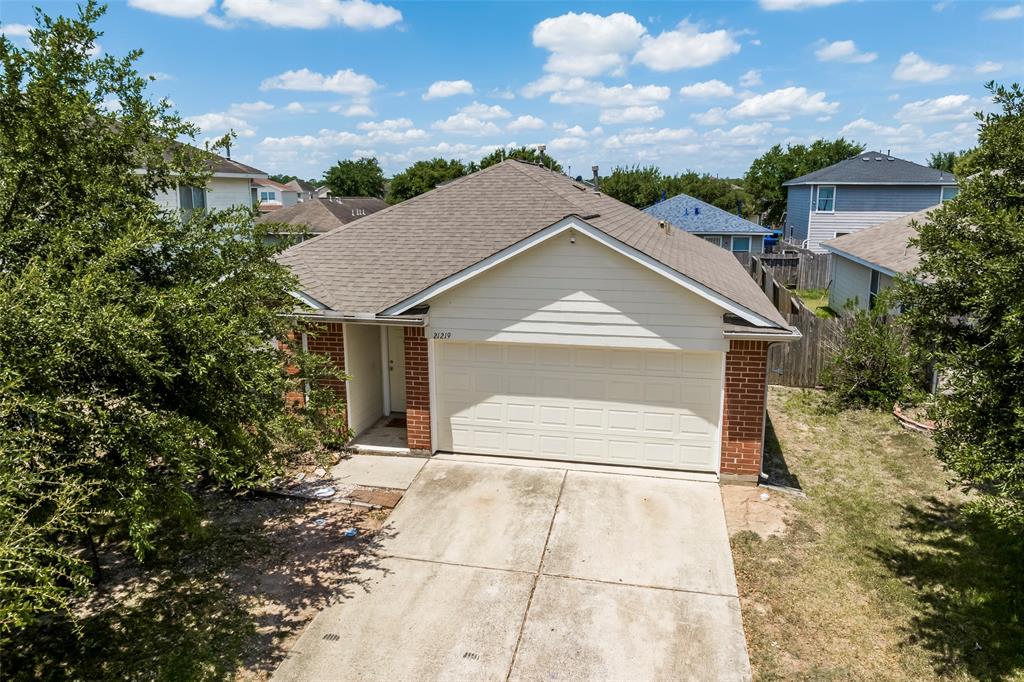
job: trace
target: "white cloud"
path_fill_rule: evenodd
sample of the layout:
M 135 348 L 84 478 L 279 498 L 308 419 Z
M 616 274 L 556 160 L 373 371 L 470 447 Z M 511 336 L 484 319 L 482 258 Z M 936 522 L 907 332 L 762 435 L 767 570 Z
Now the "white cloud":
M 619 86 L 607 86 L 601 83 L 577 77 L 569 78 L 552 74 L 545 76 L 523 87 L 522 95 L 531 98 L 550 93 L 550 102 L 560 104 L 589 104 L 605 108 L 616 108 L 632 106 L 643 106 L 665 101 L 672 95 L 669 87 L 651 85 L 637 86 L 630 84 Z
M 985 101 L 977 101 L 967 95 L 948 95 L 942 97 L 911 102 L 904 105 L 895 115 L 896 120 L 907 122 L 916 122 L 966 120 L 973 118 L 973 113 L 983 107 Z
M 285 150 L 299 148 L 316 150 L 335 147 L 366 146 L 382 143 L 400 145 L 423 140 L 430 136 L 424 130 L 405 126 L 407 119 L 384 121 L 373 124 L 362 135 L 348 131 L 336 131 L 322 128 L 316 135 L 299 135 L 280 137 L 266 137 L 259 144 L 260 148 Z
M 431 84 L 426 92 L 422 96 L 422 100 L 428 100 L 475 93 L 472 83 L 467 80 L 461 79 L 459 80 L 445 80 L 437 81 Z
M 739 79 L 739 83 L 741 87 L 748 88 L 755 87 L 762 84 L 762 75 L 760 70 L 756 69 L 750 69 L 741 75 Z
M 621 12 L 606 16 L 584 13 L 569 12 L 560 16 L 546 19 L 534 26 L 532 37 L 534 46 L 546 49 L 551 52 L 544 68 L 552 73 L 580 76 L 595 76 L 600 74 L 621 72 L 625 64 L 625 54 L 634 52 L 647 30 L 632 16 Z
M 511 90 L 507 89 L 493 89 L 490 94 L 494 97 L 499 99 L 508 100 L 515 100 L 515 94 Z
M 128 5 L 135 8 L 164 15 L 181 18 L 198 18 L 208 13 L 214 4 L 214 0 L 128 0 Z
M 694 68 L 708 66 L 740 51 L 741 47 L 730 32 L 723 29 L 702 33 L 698 26 L 683 19 L 675 30 L 663 32 L 656 37 L 647 36 L 643 38 L 641 47 L 632 60 L 656 71 L 671 71 L 686 68 Z
M 753 39 L 749 41 L 749 44 L 753 46 L 760 46 L 763 42 L 759 39 Z
M 768 11 L 797 11 L 809 8 L 826 6 L 839 4 L 847 0 L 758 0 L 761 8 Z
M 717 149 L 724 145 L 735 147 L 753 147 L 765 144 L 769 139 L 769 134 L 776 138 L 785 130 L 776 128 L 768 121 L 748 124 L 739 124 L 727 130 L 718 128 L 707 132 L 704 137 L 705 141 Z
M 886 98 L 890 101 L 896 101 L 900 100 L 901 96 L 899 93 L 893 93 Z
M 506 125 L 506 130 L 514 132 L 518 132 L 526 130 L 533 130 L 542 129 L 547 126 L 543 119 L 530 115 L 521 115 Z
M 1003 64 L 1001 63 L 990 61 L 985 61 L 975 66 L 974 71 L 979 74 L 984 74 L 997 72 L 1003 69 Z
M 318 29 L 334 25 L 341 25 L 355 29 L 380 29 L 402 21 L 401 11 L 387 5 L 361 0 L 223 0 L 222 9 L 228 18 L 238 20 L 249 20 L 272 26 L 291 28 Z M 179 0 L 143 0 L 147 2 L 166 4 Z
M 833 61 L 852 63 L 869 63 L 875 61 L 878 55 L 874 52 L 862 52 L 858 50 L 853 40 L 842 40 L 829 43 L 823 40 L 818 42 L 819 47 L 815 52 L 817 59 L 822 62 Z
M 1019 19 L 1024 17 L 1024 3 L 1000 8 L 994 8 L 990 9 L 984 13 L 983 18 L 987 20 L 998 21 L 1003 21 Z
M 498 134 L 500 130 L 496 124 L 464 113 L 457 113 L 445 119 L 437 121 L 432 124 L 432 128 L 451 134 L 459 134 L 473 136 L 481 136 Z
M 732 87 L 718 79 L 695 83 L 682 87 L 679 92 L 681 96 L 696 98 L 715 98 L 730 97 L 734 95 L 734 91 Z
M 299 102 L 295 101 L 288 104 L 284 107 L 284 111 L 291 113 L 315 113 L 315 110 L 309 109 Z
M 784 121 L 794 115 L 825 115 L 835 113 L 839 106 L 837 102 L 827 102 L 825 92 L 809 93 L 805 87 L 787 87 L 751 97 L 729 109 L 730 116 L 750 118 L 770 118 Z
M 248 115 L 260 113 L 274 109 L 274 106 L 264 101 L 255 101 L 257 102 L 239 103 L 232 103 L 229 108 L 229 113 L 233 115 Z
M 377 88 L 378 84 L 371 77 L 357 73 L 350 69 L 338 70 L 333 75 L 327 76 L 304 68 L 299 70 L 290 70 L 263 80 L 260 85 L 260 90 L 264 91 L 278 89 L 282 90 L 331 92 L 352 95 L 363 95 Z
M 357 126 L 358 129 L 369 131 L 394 130 L 405 130 L 413 127 L 413 120 L 406 118 L 400 118 L 398 119 L 388 119 L 380 121 L 371 121 L 359 123 Z
M 632 106 L 619 109 L 610 109 L 602 111 L 599 119 L 601 123 L 606 124 L 637 123 L 645 123 L 660 119 L 664 116 L 665 112 L 658 106 L 650 105 L 652 106 Z
M 31 26 L 25 24 L 11 23 L 0 25 L 0 34 L 7 36 L 8 38 L 17 37 L 28 37 Z
M 697 124 L 706 126 L 721 125 L 726 122 L 726 109 L 719 107 L 709 109 L 705 112 L 691 114 L 690 118 Z
M 474 101 L 473 103 L 459 109 L 459 113 L 463 113 L 483 120 L 489 120 L 505 118 L 509 118 L 513 115 L 506 109 L 499 105 L 488 105 Z
M 605 147 L 615 149 L 638 146 L 676 144 L 696 139 L 696 132 L 689 128 L 647 128 L 645 129 L 632 129 L 620 134 L 609 137 L 605 142 Z
M 363 103 L 354 103 L 349 105 L 338 104 L 330 106 L 328 110 L 333 113 L 340 113 L 344 116 L 349 117 L 371 117 L 376 115 L 376 113 L 369 104 Z
M 936 12 L 942 12 L 951 4 L 949 0 L 942 0 L 942 1 L 935 3 L 931 6 L 932 10 Z
M 949 76 L 952 72 L 952 66 L 929 62 L 914 52 L 908 52 L 902 56 L 892 75 L 895 80 L 903 81 L 930 82 L 943 79 Z
M 167 81 L 176 79 L 173 75 L 163 72 L 154 72 L 147 75 L 155 82 Z
M 255 135 L 255 129 L 245 120 L 232 114 L 220 112 L 212 112 L 206 114 L 190 117 L 186 120 L 198 126 L 203 134 L 207 135 L 222 134 L 232 130 L 241 137 L 251 137 Z
M 977 139 L 976 125 L 965 121 L 952 126 L 943 126 L 941 130 L 929 134 L 919 125 L 905 123 L 897 127 L 884 125 L 864 118 L 859 118 L 843 127 L 837 134 L 865 141 L 870 149 L 888 149 L 894 154 L 917 154 L 922 156 L 937 149 L 973 147 Z

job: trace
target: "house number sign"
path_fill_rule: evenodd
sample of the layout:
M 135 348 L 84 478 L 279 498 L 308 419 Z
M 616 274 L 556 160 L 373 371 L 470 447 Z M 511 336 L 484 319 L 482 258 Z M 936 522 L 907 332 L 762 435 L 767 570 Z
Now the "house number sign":
M 452 338 L 452 332 L 447 330 L 434 330 L 433 333 L 432 338 L 436 340 L 446 340 Z

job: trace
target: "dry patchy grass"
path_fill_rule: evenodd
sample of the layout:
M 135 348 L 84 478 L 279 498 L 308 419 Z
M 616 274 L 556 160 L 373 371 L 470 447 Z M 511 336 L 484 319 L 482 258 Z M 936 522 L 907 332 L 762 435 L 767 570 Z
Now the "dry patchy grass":
M 795 499 L 786 534 L 764 540 L 745 532 L 733 536 L 734 555 L 751 658 L 758 679 L 845 679 L 912 680 L 1024 679 L 1024 628 L 1020 595 L 1024 588 L 1019 559 L 1020 537 L 996 528 L 957 491 L 948 489 L 944 472 L 931 454 L 928 437 L 899 428 L 890 415 L 862 410 L 830 415 L 819 412 L 819 393 L 774 387 L 769 392 L 769 413 L 775 436 L 775 473 L 806 490 L 807 499 Z

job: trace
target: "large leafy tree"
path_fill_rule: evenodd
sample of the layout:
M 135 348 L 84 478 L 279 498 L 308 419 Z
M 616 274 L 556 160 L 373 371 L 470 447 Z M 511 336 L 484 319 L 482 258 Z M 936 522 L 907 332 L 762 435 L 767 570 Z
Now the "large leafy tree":
M 324 182 L 335 196 L 383 197 L 385 192 L 385 177 L 377 159 L 364 157 L 356 160 L 340 160 L 324 173 Z
M 630 167 L 615 167 L 611 174 L 600 180 L 600 189 L 610 196 L 638 208 L 644 208 L 665 198 L 670 198 L 682 193 L 692 196 L 724 210 L 742 215 L 749 215 L 751 201 L 742 186 L 742 181 L 720 178 L 707 174 L 699 174 L 693 171 L 687 171 L 678 175 L 665 175 L 658 167 L 634 165 Z
M 458 160 L 447 160 L 440 158 L 435 158 L 430 160 L 418 161 L 402 172 L 394 176 L 390 183 L 387 199 L 388 203 L 394 204 L 427 192 L 433 189 L 440 184 L 459 178 L 474 170 L 474 166 L 469 166 Z
M 491 153 L 483 157 L 477 165 L 481 169 L 494 165 L 508 159 L 513 159 L 540 164 L 559 173 L 563 173 L 563 166 L 547 154 L 542 154 L 535 148 L 522 146 L 517 148 L 508 149 L 504 148 L 497 148 Z
M 635 166 L 615 167 L 611 174 L 600 179 L 600 190 L 612 197 L 637 208 L 642 208 L 653 204 L 660 198 L 665 178 L 657 166 Z
M 998 111 L 979 115 L 979 145 L 971 157 L 978 174 L 963 182 L 958 197 L 933 211 L 928 222 L 919 225 L 916 243 L 921 255 L 920 267 L 898 286 L 906 317 L 920 347 L 931 354 L 944 377 L 943 389 L 937 397 L 935 442 L 937 455 L 962 483 L 975 489 L 996 509 L 1019 522 L 1024 521 L 1024 251 L 1020 248 L 1024 240 L 1024 93 L 1019 85 L 1003 86 L 988 84 Z
M 777 225 L 781 223 L 786 212 L 787 198 L 786 188 L 782 186 L 784 182 L 842 161 L 862 152 L 866 146 L 841 138 L 834 140 L 817 140 L 809 146 L 801 144 L 782 146 L 777 144 L 753 161 L 745 176 L 745 189 L 752 198 L 755 212 L 766 216 L 766 224 Z
M 90 1 L 75 18 L 50 18 L 40 12 L 26 50 L 0 36 L 0 311 L 0 597 L 0 639 L 44 611 L 67 611 L 69 593 L 97 575 L 89 569 L 88 548 L 105 539 L 123 540 L 143 558 L 172 530 L 192 527 L 199 520 L 191 492 L 203 485 L 246 487 L 272 472 L 289 443 L 344 436 L 331 394 L 314 380 L 329 373 L 321 360 L 271 343 L 302 323 L 292 319 L 294 279 L 275 260 L 249 208 L 183 214 L 162 210 L 152 197 L 181 183 L 205 186 L 210 154 L 173 141 L 198 132 L 172 112 L 168 102 L 152 103 L 134 66 L 139 51 L 122 58 L 91 56 L 99 34 L 93 27 L 103 11 Z M 303 378 L 313 379 L 313 398 L 305 408 L 284 412 L 286 391 Z M 289 356 L 297 374 L 284 371 Z

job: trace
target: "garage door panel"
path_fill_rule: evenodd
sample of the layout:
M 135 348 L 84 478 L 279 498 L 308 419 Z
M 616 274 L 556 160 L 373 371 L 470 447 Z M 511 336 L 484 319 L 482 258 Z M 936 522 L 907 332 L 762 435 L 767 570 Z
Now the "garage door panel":
M 721 395 L 721 353 L 583 348 L 494 343 L 438 342 L 435 348 L 440 449 L 487 454 L 505 454 L 554 459 L 717 471 L 717 435 Z

